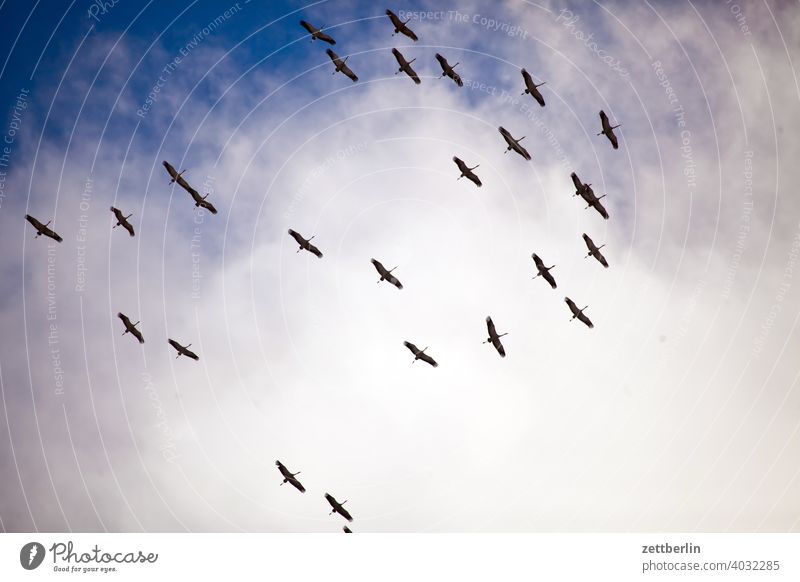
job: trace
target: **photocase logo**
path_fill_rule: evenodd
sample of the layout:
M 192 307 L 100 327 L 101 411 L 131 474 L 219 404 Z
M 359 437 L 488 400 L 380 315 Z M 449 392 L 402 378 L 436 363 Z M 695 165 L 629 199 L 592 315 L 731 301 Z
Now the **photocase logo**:
M 43 545 L 37 542 L 29 542 L 23 546 L 20 552 L 20 562 L 23 568 L 27 570 L 33 570 L 40 566 L 45 557 L 45 549 Z

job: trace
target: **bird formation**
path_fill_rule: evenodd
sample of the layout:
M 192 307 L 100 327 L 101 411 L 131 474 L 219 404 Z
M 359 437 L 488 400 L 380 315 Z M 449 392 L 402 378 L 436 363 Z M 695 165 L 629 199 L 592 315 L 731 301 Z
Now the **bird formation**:
M 183 177 L 186 170 L 179 172 L 166 160 L 162 163 L 170 178 L 170 184 L 176 183 L 190 195 L 195 205 L 217 215 L 217 209 L 207 200 L 209 193 L 202 196 Z M 574 195 L 583 199 L 587 209 L 592 208 L 606 220 L 610 216 L 600 200 L 606 195 L 596 196 L 589 183 L 583 183 L 574 171 L 571 176 L 575 190 Z M 501 125 L 498 129 L 507 146 L 504 153 L 513 151 L 528 162 L 533 158 L 521 142 L 525 137 L 516 138 Z M 394 74 L 405 73 L 419 86 L 421 79 L 412 66 L 416 59 L 407 60 L 398 49 L 392 47 L 391 51 L 399 67 Z M 529 94 L 541 107 L 545 107 L 545 100 L 539 89 L 545 82 L 536 84 L 528 70 L 521 68 L 524 85 L 523 95 Z M 486 316 L 488 338 L 483 343 L 490 343 L 502 358 L 506 358 L 506 351 L 500 339 L 508 333 L 499 334 L 491 317 Z M 325 51 L 335 67 L 334 76 L 338 71 L 356 83 L 358 77 L 347 64 L 349 57 L 342 58 L 328 47 Z M 386 13 L 394 29 L 392 36 L 401 34 L 416 42 L 419 38 L 408 26 L 409 19 L 404 22 L 393 12 L 387 9 Z M 547 266 L 537 254 L 532 253 L 536 274 L 533 278 L 542 277 L 553 290 L 557 288 L 556 280 L 550 272 L 556 265 Z M 60 243 L 64 240 L 50 226 L 50 221 L 44 224 L 27 213 L 24 218 L 37 230 L 35 237 L 46 236 Z M 451 65 L 443 55 L 436 53 L 435 57 L 443 71 L 439 78 L 448 77 L 460 88 L 465 84 L 454 68 L 460 64 Z M 321 259 L 324 255 L 311 241 L 314 236 L 307 239 L 290 228 L 287 233 L 298 243 L 297 253 L 304 250 Z M 380 276 L 378 283 L 387 281 L 400 291 L 404 286 L 392 272 L 398 267 L 387 270 L 381 262 L 373 258 L 371 262 Z M 478 165 L 471 167 L 456 155 L 452 157 L 460 173 L 458 180 L 465 177 L 479 188 L 483 183 L 474 172 Z M 301 20 L 300 25 L 309 33 L 311 42 L 318 40 L 333 46 L 337 43 L 330 35 L 305 20 Z M 588 253 L 584 258 L 593 257 L 606 269 L 609 265 L 601 250 L 605 245 L 597 246 L 589 235 L 584 232 L 583 237 Z M 614 150 L 618 149 L 618 140 L 613 130 L 621 125 L 612 125 L 604 111 L 599 112 L 602 130 L 598 135 L 607 137 Z M 282 478 L 281 485 L 288 483 L 303 494 L 306 489 L 296 476 L 301 473 L 292 473 L 279 461 L 275 461 Z M 440 364 L 426 352 L 428 347 L 420 349 L 408 340 L 402 343 L 414 356 L 413 364 L 419 359 L 435 368 Z M 128 316 L 120 312 L 117 316 L 125 328 L 123 335 L 130 333 L 141 345 L 145 337 L 137 327 L 140 322 L 132 323 Z M 564 297 L 572 316 L 570 320 L 577 319 L 591 329 L 595 326 L 584 313 L 587 307 L 579 308 L 571 298 Z M 352 515 L 344 508 L 345 501 L 341 503 L 328 493 L 323 494 L 331 509 L 330 514 L 338 513 L 349 522 L 353 521 Z M 135 232 L 129 220 L 132 214 L 126 216 L 121 210 L 110 206 L 116 222 L 112 228 L 121 226 L 134 238 Z M 199 361 L 199 356 L 174 339 L 168 338 L 168 342 L 177 352 L 176 358 L 183 356 Z M 346 524 L 343 528 L 344 533 L 353 533 Z

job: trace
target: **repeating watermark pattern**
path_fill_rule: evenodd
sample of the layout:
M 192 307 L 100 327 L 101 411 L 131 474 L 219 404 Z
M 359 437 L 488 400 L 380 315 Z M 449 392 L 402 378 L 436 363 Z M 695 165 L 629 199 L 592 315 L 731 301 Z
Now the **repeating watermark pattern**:
M 481 27 L 493 32 L 501 32 L 509 37 L 520 37 L 526 40 L 530 33 L 519 25 L 514 25 L 508 22 L 484 16 L 478 13 L 462 13 L 457 10 L 439 11 L 404 11 L 402 10 L 397 12 L 400 19 L 406 21 L 440 21 L 447 20 L 463 24 L 470 23 Z
M 21 88 L 16 98 L 14 106 L 12 109 L 10 121 L 3 138 L 2 148 L 0 150 L 0 209 L 6 196 L 7 167 L 9 168 L 13 146 L 18 132 L 21 128 L 23 114 L 27 109 L 29 105 L 29 97 L 30 91 L 25 88 Z
M 120 2 L 120 0 L 93 0 L 87 11 L 88 17 L 93 19 L 99 23 L 100 21 L 100 16 L 104 16 Z
M 155 426 L 159 430 L 162 440 L 159 444 L 158 448 L 166 462 L 172 463 L 181 457 L 177 449 L 175 433 L 168 421 L 166 413 L 151 375 L 146 372 L 142 372 L 141 377 L 144 384 L 144 389 L 150 401 L 156 416 L 157 422 Z
M 91 175 L 87 177 L 84 188 L 79 204 L 80 215 L 78 221 L 78 227 L 76 233 L 76 267 L 75 284 L 74 289 L 76 293 L 81 293 L 85 290 L 87 269 L 86 258 L 86 245 L 88 234 L 88 213 L 90 209 L 93 189 L 93 179 Z
M 721 295 L 722 299 L 727 299 L 730 295 L 737 272 L 740 265 L 741 261 L 751 229 L 751 220 L 753 208 L 753 197 L 752 162 L 754 153 L 751 149 L 745 152 L 743 177 L 744 181 L 742 211 L 733 254 L 729 263 L 728 271 L 726 276 Z
M 559 165 L 564 168 L 572 168 L 572 162 L 553 131 L 545 122 L 538 112 L 539 106 L 529 97 L 523 97 L 482 81 L 477 80 L 463 79 L 464 86 L 471 90 L 478 91 L 497 98 L 501 105 L 512 106 L 525 115 L 529 119 L 545 138 L 558 159 Z
M 621 61 L 609 54 L 597 44 L 593 33 L 586 34 L 580 29 L 575 26 L 582 18 L 578 15 L 574 15 L 573 12 L 567 9 L 561 9 L 555 21 L 568 29 L 570 33 L 579 41 L 581 42 L 603 62 L 622 77 L 629 77 L 629 72 L 621 65 Z
M 767 339 L 781 310 L 785 298 L 792 286 L 793 275 L 800 256 L 800 223 L 798 223 L 796 231 L 792 240 L 785 264 L 782 273 L 782 277 L 773 301 L 766 316 L 762 322 L 759 333 L 754 340 L 754 345 L 752 351 L 752 358 L 757 359 L 762 353 Z
M 740 5 L 736 3 L 733 3 L 733 0 L 726 0 L 729 10 L 736 20 L 740 30 L 744 36 L 751 36 L 752 34 L 747 23 L 747 19 L 743 13 Z
M 201 29 L 193 36 L 191 40 L 179 49 L 180 54 L 175 56 L 171 61 L 164 66 L 141 107 L 137 110 L 136 114 L 141 118 L 145 118 L 147 114 L 158 99 L 161 91 L 166 85 L 168 80 L 184 59 L 220 26 L 241 10 L 240 2 L 236 2 Z
M 202 278 L 201 267 L 201 252 L 202 230 L 207 210 L 196 205 L 194 215 L 194 226 L 192 236 L 190 240 L 190 254 L 192 263 L 191 274 L 191 289 L 190 296 L 192 300 L 199 300 L 201 296 L 201 282 Z M 202 185 L 203 191 L 209 194 L 213 194 L 214 190 L 215 178 L 211 175 L 207 175 Z
M 326 157 L 321 164 L 316 166 L 306 173 L 306 177 L 298 189 L 294 194 L 283 214 L 283 218 L 288 221 L 294 214 L 298 207 L 306 197 L 308 193 L 316 181 L 336 164 L 367 150 L 369 143 L 365 141 L 353 144 L 339 150 L 333 155 Z
M 59 339 L 59 329 L 57 319 L 56 270 L 56 242 L 49 242 L 47 252 L 47 311 L 46 318 L 49 323 L 47 339 L 55 387 L 54 394 L 60 396 L 64 394 L 64 371 L 62 367 Z

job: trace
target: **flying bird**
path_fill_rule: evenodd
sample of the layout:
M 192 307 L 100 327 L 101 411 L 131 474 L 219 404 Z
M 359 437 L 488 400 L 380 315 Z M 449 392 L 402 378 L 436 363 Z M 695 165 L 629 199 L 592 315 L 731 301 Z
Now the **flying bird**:
M 447 76 L 453 80 L 459 87 L 463 87 L 463 82 L 461 78 L 453 69 L 459 64 L 458 62 L 454 65 L 450 66 L 448 62 L 445 57 L 438 53 L 436 53 L 435 56 L 441 67 L 443 71 L 441 77 Z
M 482 187 L 482 182 L 473 171 L 475 169 L 480 166 L 477 165 L 471 168 L 467 166 L 465 162 L 459 158 L 454 156 L 452 159 L 456 164 L 460 170 L 461 174 L 458 179 L 465 177 L 471 181 L 479 187 Z
M 594 327 L 593 323 L 589 319 L 583 312 L 588 306 L 581 309 L 578 309 L 577 305 L 569 298 L 565 296 L 565 301 L 573 315 L 570 321 L 576 318 L 578 319 L 590 328 Z
M 556 282 L 552 275 L 548 272 L 556 266 L 553 265 L 547 268 L 541 258 L 535 253 L 532 253 L 532 259 L 534 260 L 538 273 L 533 278 L 541 276 L 550 284 L 551 288 L 555 289 L 557 286 Z
M 346 533 L 353 533 L 351 529 L 347 526 L 345 526 L 347 525 L 343 526 L 343 532 Z
M 141 345 L 145 341 L 142 334 L 136 327 L 140 322 L 132 323 L 128 317 L 124 314 L 120 312 L 117 316 L 123 323 L 126 328 L 122 335 L 130 333 L 138 340 Z
M 499 338 L 508 334 L 505 333 L 498 335 L 494 324 L 491 317 L 487 316 L 486 321 L 489 337 L 482 343 L 491 343 L 495 348 L 502 358 L 506 356 L 504 348 Z
M 49 221 L 45 224 L 43 224 L 38 220 L 31 216 L 26 214 L 25 217 L 28 222 L 38 231 L 34 238 L 37 238 L 42 235 L 46 236 L 60 243 L 64 240 L 54 231 L 48 227 L 51 221 Z
M 350 514 L 343 506 L 347 501 L 339 503 L 331 494 L 325 493 L 325 498 L 331 506 L 333 508 L 329 514 L 337 513 L 344 517 L 348 522 L 352 522 L 354 520 Z
M 301 472 L 292 473 L 277 459 L 275 463 L 283 477 L 282 485 L 288 482 L 289 483 L 302 493 L 305 492 L 305 487 L 294 477 Z
M 186 346 L 182 346 L 176 341 L 172 339 L 168 339 L 168 343 L 178 352 L 178 356 L 176 356 L 176 359 L 183 355 L 195 360 L 199 360 L 199 357 L 194 353 L 187 348 L 191 346 L 191 343 Z
M 299 253 L 300 250 L 306 250 L 319 258 L 322 258 L 323 254 L 317 247 L 309 242 L 315 237 L 313 236 L 309 239 L 302 238 L 304 237 L 292 229 L 288 229 L 288 234 L 292 236 L 296 242 L 300 245 L 297 251 Z
M 602 127 L 602 131 L 596 135 L 604 135 L 608 138 L 612 145 L 614 149 L 618 149 L 618 143 L 617 138 L 613 131 L 616 128 L 620 127 L 622 124 L 611 126 L 608 118 L 602 109 L 599 113 L 601 121 Z
M 518 139 L 516 139 L 502 126 L 498 128 L 508 146 L 504 153 L 513 150 L 527 160 L 531 160 L 531 156 L 528 152 L 519 142 L 523 140 L 525 136 Z
M 605 194 L 599 197 L 596 196 L 590 184 L 586 184 L 583 191 L 580 193 L 581 197 L 587 202 L 586 210 L 590 207 L 594 208 L 604 219 L 608 219 L 609 215 L 607 211 L 600 200 L 606 196 Z
M 343 61 L 332 49 L 326 49 L 326 52 L 334 64 L 335 66 L 335 70 L 333 74 L 336 72 L 340 72 L 349 78 L 354 82 L 355 82 L 359 79 L 347 65 L 346 63 L 349 57 L 345 57 Z
M 585 258 L 592 256 L 606 268 L 609 266 L 607 261 L 603 255 L 599 250 L 606 245 L 601 245 L 600 247 L 596 246 L 594 242 L 587 234 L 583 233 L 583 238 L 589 251 Z
M 395 48 L 393 48 L 392 52 L 396 59 L 400 67 L 395 73 L 405 72 L 408 76 L 412 78 L 416 84 L 420 84 L 421 82 L 420 78 L 414 70 L 410 65 L 417 59 L 415 58 L 410 61 L 406 61 L 405 57 Z
M 311 41 L 317 40 L 317 39 L 335 46 L 336 41 L 330 36 L 314 26 L 305 20 L 300 21 L 301 26 L 307 30 L 311 35 Z
M 173 166 L 166 161 L 163 161 L 163 164 L 168 173 L 171 177 L 170 184 L 177 182 L 185 190 L 192 196 L 196 207 L 202 207 L 208 210 L 213 214 L 217 214 L 216 208 L 209 202 L 205 199 L 209 196 L 208 192 L 204 197 L 200 195 L 197 190 L 190 186 L 186 180 L 182 177 L 186 170 L 179 172 L 177 172 Z
M 598 197 L 595 195 L 590 183 L 585 184 L 581 182 L 576 173 L 574 172 L 570 174 L 576 190 L 573 196 L 580 196 L 587 204 L 586 208 L 593 207 L 605 219 L 609 218 L 608 212 L 600 201 L 605 195 Z
M 530 74 L 523 68 L 521 71 L 526 88 L 522 95 L 527 94 L 531 94 L 534 99 L 538 102 L 541 107 L 545 107 L 545 101 L 538 88 L 546 83 L 535 84 Z
M 112 206 L 110 209 L 114 214 L 118 222 L 111 228 L 115 228 L 118 226 L 123 226 L 128 232 L 131 237 L 135 236 L 134 235 L 134 230 L 132 226 L 127 219 L 133 215 L 124 216 L 122 212 L 118 209 Z
M 399 289 L 403 289 L 403 285 L 395 276 L 391 274 L 397 267 L 392 268 L 391 270 L 387 270 L 380 261 L 373 258 L 371 262 L 380 275 L 379 283 L 385 280 L 387 281 Z
M 401 33 L 414 41 L 418 41 L 418 37 L 406 24 L 411 20 L 410 18 L 404 22 L 393 12 L 387 8 L 386 13 L 394 27 L 393 37 L 396 34 Z
M 434 367 L 438 367 L 438 363 L 434 359 L 428 355 L 424 353 L 428 348 L 427 347 L 421 350 L 415 345 L 407 341 L 404 341 L 404 345 L 415 355 L 415 359 L 413 363 L 417 360 L 421 360 L 429 364 Z

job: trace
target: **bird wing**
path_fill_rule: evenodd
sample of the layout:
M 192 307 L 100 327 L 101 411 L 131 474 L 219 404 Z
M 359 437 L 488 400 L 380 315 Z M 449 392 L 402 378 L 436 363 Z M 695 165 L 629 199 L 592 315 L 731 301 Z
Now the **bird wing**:
M 336 511 L 345 518 L 348 522 L 352 522 L 354 520 L 353 519 L 351 515 L 344 507 L 339 504 Z
M 527 160 L 528 160 L 532 159 L 529 153 L 526 148 L 525 148 L 517 142 L 515 142 L 515 146 L 514 149 Z
M 544 265 L 541 259 L 537 254 L 533 253 L 532 258 L 534 261 L 538 271 L 539 271 L 543 270 L 544 266 Z
M 607 211 L 603 205 L 600 200 L 595 197 L 591 202 L 591 204 L 604 219 L 608 219 L 609 215 Z
M 608 138 L 612 145 L 613 149 L 618 149 L 618 142 L 617 138 L 612 129 L 609 129 L 607 133 L 606 134 Z
M 419 84 L 422 82 L 421 81 L 415 70 L 412 68 L 410 64 L 406 64 L 405 67 L 405 72 L 414 80 L 415 84 Z
M 536 100 L 540 105 L 542 107 L 546 106 L 545 105 L 545 101 L 539 90 L 535 87 L 532 88 L 534 89 L 530 92 Z
M 465 162 L 459 158 L 455 156 L 452 159 L 456 164 L 461 172 L 465 174 L 468 169 L 468 168 Z
M 313 34 L 317 32 L 317 29 L 312 25 L 306 21 L 302 20 L 301 19 L 300 23 L 307 31 L 313 35 Z
M 205 200 L 201 200 L 199 203 L 201 207 L 208 209 L 212 214 L 217 214 L 217 211 L 215 207 L 209 202 Z
M 444 73 L 445 72 L 446 72 L 449 67 L 449 65 L 447 61 L 441 54 L 437 53 L 436 52 L 435 57 L 439 63 Z
M 388 9 L 386 10 L 386 14 L 390 19 L 390 20 L 395 27 L 395 28 L 399 28 L 402 24 L 402 23 L 397 15 L 390 10 Z
M 170 339 L 168 339 L 168 343 L 175 349 L 180 352 L 181 352 L 183 348 L 182 347 L 179 343 L 174 340 Z
M 146 343 L 140 331 L 134 327 L 128 331 L 139 341 L 140 344 Z
M 302 245 L 306 242 L 304 238 L 298 233 L 292 229 L 288 229 L 288 234 L 293 237 L 296 242 L 301 245 Z
M 481 181 L 477 176 L 475 173 L 470 170 L 467 170 L 466 174 L 465 174 L 467 178 L 477 185 L 479 187 L 483 186 Z
M 171 178 L 176 178 L 177 174 L 178 174 L 174 167 L 166 161 L 163 161 L 162 163 Z
M 557 288 L 557 285 L 555 280 L 551 273 L 547 270 L 543 270 L 542 275 L 542 276 L 550 285 L 553 289 Z
M 117 315 L 118 318 L 120 318 L 127 330 L 131 328 L 131 323 L 129 318 L 124 314 L 120 312 Z
M 326 49 L 326 53 L 332 61 L 338 67 L 340 63 L 340 59 L 339 57 L 334 51 L 330 49 Z
M 424 361 L 434 367 L 438 367 L 438 363 L 431 357 L 425 353 L 421 353 L 418 358 Z
M 123 216 L 120 210 L 112 206 L 111 205 L 110 209 L 118 220 L 122 219 L 124 217 Z
M 129 233 L 129 235 L 133 237 L 135 235 L 134 230 L 132 226 L 128 221 L 123 218 L 121 221 L 122 225 Z
M 455 82 L 459 87 L 463 87 L 463 82 L 460 76 L 456 72 L 451 70 L 449 75 Z
M 44 235 L 49 237 L 58 242 L 62 242 L 63 241 L 62 237 L 58 235 L 55 231 L 47 227 L 43 227 L 43 231 L 42 232 Z
M 325 42 L 335 46 L 336 42 L 331 36 L 326 33 L 320 31 L 316 33 L 316 38 L 324 42 Z
M 575 188 L 577 192 L 583 191 L 584 185 L 579 178 L 575 172 L 571 173 L 571 177 Z
M 358 81 L 358 77 L 357 76 L 347 65 L 343 63 L 340 67 L 340 71 L 344 74 L 354 82 Z
M 606 259 L 602 253 L 598 250 L 594 253 L 596 259 L 602 264 L 604 268 L 608 268 L 608 263 Z
M 401 24 L 403 25 L 400 28 L 400 32 L 409 38 L 416 42 L 418 39 L 417 35 L 405 24 Z
M 408 64 L 402 53 L 395 48 L 394 49 L 393 47 L 392 52 L 401 68 L 405 69 L 405 68 Z
M 608 127 L 610 127 L 609 120 L 606 114 L 601 110 L 599 113 L 603 130 L 606 131 L 608 130 Z
M 195 360 L 199 360 L 199 358 L 195 353 L 190 350 L 186 348 L 182 348 L 182 353 L 188 357 L 189 357 Z
M 495 338 L 492 342 L 497 351 L 501 356 L 501 357 L 505 357 L 506 355 L 504 348 L 499 338 Z
M 496 329 L 491 318 L 492 317 L 487 317 L 486 320 L 487 327 L 490 338 L 492 338 L 496 337 Z
M 304 487 L 295 477 L 290 475 L 290 476 L 286 477 L 287 481 L 293 486 L 301 492 L 305 492 L 305 488 Z
M 399 289 L 403 289 L 403 285 L 402 284 L 396 277 L 391 274 L 387 274 L 384 278 L 390 283 Z
M 573 315 L 578 315 L 579 311 L 575 303 L 569 298 L 565 298 L 565 301 Z
M 307 243 L 307 250 L 319 258 L 323 258 L 323 253 L 314 245 L 310 243 Z
M 371 262 L 380 275 L 384 278 L 387 273 L 387 272 L 385 268 L 380 261 L 377 260 L 373 258 Z
M 192 195 L 193 198 L 199 198 L 199 193 L 192 187 L 189 184 L 182 176 L 177 176 L 175 181 L 188 192 Z
M 417 353 L 419 353 L 419 348 L 418 350 L 417 346 L 410 342 L 406 341 L 403 341 L 405 347 L 406 347 L 416 356 Z
M 590 319 L 585 315 L 581 312 L 577 313 L 577 318 L 586 325 L 590 328 L 593 328 L 594 326 Z

